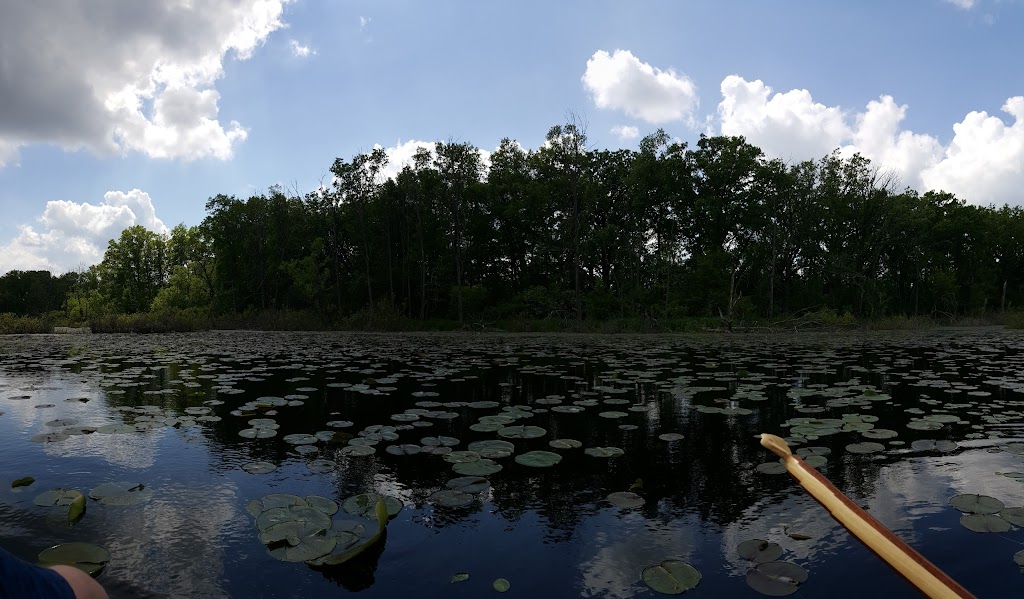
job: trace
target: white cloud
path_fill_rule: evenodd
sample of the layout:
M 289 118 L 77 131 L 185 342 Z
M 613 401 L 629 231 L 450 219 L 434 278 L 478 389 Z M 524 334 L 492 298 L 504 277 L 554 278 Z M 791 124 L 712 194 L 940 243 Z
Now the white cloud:
M 193 159 L 207 157 L 230 158 L 235 145 L 247 137 L 239 123 L 220 123 L 215 81 L 223 75 L 223 62 L 229 57 L 247 60 L 271 33 L 285 26 L 281 19 L 285 0 L 212 0 L 201 3 L 131 3 L 131 11 L 113 0 L 86 5 L 70 0 L 57 0 L 57 4 L 13 3 L 0 21 L 0 39 L 4 40 L 5 73 L 0 83 L 0 164 L 17 162 L 12 149 L 34 143 L 56 144 L 66 149 L 88 149 L 99 153 L 138 151 L 152 157 Z
M 611 54 L 603 50 L 596 51 L 589 60 L 582 81 L 598 107 L 619 110 L 632 117 L 656 124 L 674 121 L 691 121 L 698 102 L 696 86 L 685 74 L 677 73 L 673 69 L 662 70 L 642 62 L 629 51 L 618 49 Z
M 976 5 L 976 0 L 945 0 L 946 2 L 964 10 L 969 10 Z
M 1014 96 L 1004 103 L 1001 109 L 1015 119 L 1009 127 L 999 118 L 983 111 L 968 113 L 961 122 L 953 125 L 954 137 L 946 148 L 941 161 L 925 169 L 920 176 L 926 188 L 946 190 L 973 203 L 1024 204 L 1024 112 L 1024 96 Z
M 0 246 L 0 274 L 12 270 L 49 270 L 55 273 L 67 272 L 81 264 L 91 265 L 101 261 L 109 240 L 119 237 L 123 230 L 134 225 L 141 225 L 152 231 L 165 234 L 169 230 L 157 216 L 149 194 L 138 189 L 127 192 L 111 191 L 105 193 L 101 204 L 79 203 L 63 200 L 49 201 L 36 226 L 21 225 L 17 236 L 5 246 Z
M 364 16 L 360 16 L 359 19 L 360 31 L 366 31 L 367 28 L 372 19 Z
M 635 126 L 620 125 L 612 127 L 611 132 L 613 134 L 623 141 L 637 139 L 639 136 L 639 128 Z
M 721 82 L 723 99 L 718 106 L 719 129 L 723 135 L 742 135 L 770 155 L 796 159 L 819 158 L 837 148 L 850 134 L 843 111 L 814 102 L 808 90 L 793 90 L 772 95 L 772 88 L 758 80 L 748 82 L 737 75 L 729 75 Z
M 815 102 L 807 89 L 772 94 L 772 89 L 759 80 L 751 82 L 734 75 L 725 78 L 721 86 L 723 98 L 718 107 L 719 132 L 726 135 L 742 135 L 770 156 L 791 160 L 819 159 L 838 147 L 845 156 L 858 152 L 871 160 L 874 165 L 898 175 L 902 184 L 923 191 L 944 189 L 973 204 L 1023 204 L 1024 196 L 1019 191 L 1024 188 L 1024 95 L 1008 99 L 1001 109 L 1014 119 L 1008 126 L 1002 119 L 983 112 L 971 112 L 960 122 L 953 125 L 954 139 L 944 147 L 937 137 L 900 129 L 909 108 L 886 95 L 868 103 L 864 111 L 850 114 L 837 106 L 828 106 Z
M 305 58 L 316 54 L 316 51 L 307 46 L 300 44 L 296 39 L 291 39 L 289 42 L 289 47 L 294 57 Z

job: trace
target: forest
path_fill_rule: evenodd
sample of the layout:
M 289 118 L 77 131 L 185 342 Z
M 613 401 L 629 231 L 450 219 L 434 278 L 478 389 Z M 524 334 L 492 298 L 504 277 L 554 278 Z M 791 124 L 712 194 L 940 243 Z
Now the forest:
M 837 151 L 816 161 L 789 163 L 769 157 L 742 137 L 702 136 L 693 148 L 660 130 L 642 139 L 637 150 L 594 150 L 588 143 L 585 127 L 573 119 L 550 129 L 541 148 L 529 151 L 507 138 L 486 161 L 472 143 L 438 142 L 433 152 L 422 148 L 394 179 L 383 176 L 388 155 L 381 149 L 334 161 L 321 187 L 304 195 L 278 186 L 246 199 L 219 194 L 207 200 L 205 218 L 197 226 L 176 225 L 168 236 L 135 225 L 110 241 L 101 263 L 57 276 L 45 271 L 10 271 L 0 278 L 0 314 L 95 327 L 127 314 L 169 318 L 173 328 L 203 328 L 225 322 L 256 324 L 262 315 L 286 315 L 304 327 L 374 326 L 401 322 L 410 327 L 445 321 L 453 328 L 487 327 L 510 322 L 596 323 L 623 319 L 672 329 L 669 323 L 692 319 L 719 326 L 780 322 L 810 314 L 837 322 L 890 317 L 945 319 L 1003 313 L 1024 301 L 1024 212 L 1018 207 L 979 207 L 942 192 L 918 193 L 860 155 L 844 156 Z

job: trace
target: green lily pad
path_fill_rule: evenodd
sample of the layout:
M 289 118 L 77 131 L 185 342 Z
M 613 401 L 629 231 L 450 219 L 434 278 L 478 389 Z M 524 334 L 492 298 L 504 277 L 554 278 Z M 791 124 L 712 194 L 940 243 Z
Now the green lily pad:
M 149 498 L 153 491 L 141 483 L 120 481 L 101 484 L 89 491 L 89 497 L 105 505 L 126 506 L 141 502 Z
M 455 464 L 479 461 L 481 458 L 480 454 L 475 451 L 453 451 L 444 455 L 443 459 L 447 462 Z
M 93 576 L 101 572 L 111 558 L 109 551 L 100 546 L 88 543 L 74 542 L 56 545 L 40 552 L 37 558 L 40 565 L 48 566 L 57 565 L 67 565 L 75 567 Z
M 885 446 L 881 444 L 872 442 L 862 442 L 847 445 L 846 450 L 851 453 L 862 454 L 877 453 L 885 450 Z
M 999 533 L 1009 531 L 1012 527 L 1010 522 L 995 514 L 980 513 L 962 514 L 960 521 L 962 525 L 972 531 L 981 533 L 988 532 L 995 532 Z
M 266 474 L 274 471 L 277 467 L 276 465 L 270 462 L 262 461 L 255 461 L 244 464 L 241 466 L 242 470 L 250 474 Z
M 862 436 L 869 439 L 878 440 L 889 439 L 898 436 L 897 431 L 886 429 L 873 429 L 869 430 L 865 430 L 861 432 Z
M 331 526 L 331 520 L 330 516 L 321 511 L 307 505 L 302 506 L 276 507 L 267 509 L 260 513 L 256 520 L 256 524 L 261 533 L 269 531 L 270 529 L 283 523 L 298 523 L 304 525 L 308 525 L 314 530 L 328 530 Z
M 536 450 L 517 455 L 514 458 L 516 462 L 525 466 L 542 468 L 543 467 L 550 467 L 556 465 L 562 460 L 562 456 L 556 453 L 542 450 Z
M 516 426 L 507 426 L 497 431 L 498 435 L 507 438 L 517 438 L 528 439 L 539 438 L 547 433 L 546 429 L 536 426 L 518 425 Z
M 421 439 L 421 444 L 427 446 L 452 447 L 456 446 L 461 442 L 457 438 L 445 436 L 438 436 L 434 437 L 425 437 Z
M 320 474 L 326 474 L 334 472 L 338 469 L 338 465 L 336 461 L 325 459 L 315 459 L 308 463 L 308 467 L 312 472 Z
M 380 496 L 375 493 L 367 493 L 350 497 L 345 500 L 342 505 L 342 509 L 346 512 L 353 515 L 361 517 L 370 518 L 374 517 L 377 500 Z M 383 496 L 387 515 L 391 518 L 395 517 L 399 513 L 403 507 L 403 503 L 397 498 L 390 496 Z
M 270 428 L 247 428 L 239 431 L 238 435 L 244 438 L 251 439 L 261 439 L 275 437 L 277 434 L 277 430 Z
M 70 506 L 78 497 L 84 497 L 82 493 L 76 489 L 70 489 L 59 488 L 46 491 L 35 497 L 33 501 L 35 505 L 43 507 L 60 506 Z
M 695 588 L 700 583 L 701 575 L 694 567 L 680 560 L 668 559 L 656 565 L 649 566 L 642 571 L 642 581 L 652 589 L 662 594 L 681 594 L 688 590 Z
M 682 440 L 685 436 L 680 433 L 663 433 L 658 436 L 659 439 L 668 442 L 673 442 Z
M 493 581 L 492 585 L 495 590 L 499 592 L 506 592 L 510 589 L 510 585 L 509 581 L 503 578 L 499 578 Z
M 1012 524 L 1019 527 L 1024 527 L 1024 507 L 1008 507 L 1001 510 L 998 515 Z
M 973 494 L 961 494 L 953 497 L 949 500 L 949 504 L 961 512 L 977 514 L 995 514 L 1001 511 L 1005 506 L 1002 501 L 989 496 Z
M 312 444 L 316 443 L 318 440 L 315 435 L 297 433 L 286 435 L 281 439 L 285 442 L 291 444 L 299 445 Z M 304 561 L 303 559 L 298 561 Z
M 510 442 L 502 440 L 483 440 L 470 443 L 466 448 L 471 452 L 477 453 L 481 458 L 496 459 L 504 458 L 510 456 L 515 450 L 515 445 Z
M 303 498 L 309 506 L 329 516 L 339 512 L 339 505 L 334 501 L 324 497 L 315 495 L 308 495 Z
M 487 476 L 501 471 L 503 467 L 492 460 L 485 458 L 469 462 L 455 463 L 452 468 L 453 471 L 459 474 L 470 476 Z
M 782 547 L 776 543 L 770 542 L 763 539 L 751 539 L 740 543 L 737 547 L 737 552 L 741 558 L 759 563 L 770 562 L 777 560 L 782 555 L 783 551 Z
M 34 478 L 30 476 L 19 478 L 13 481 L 11 485 L 12 488 L 17 488 L 22 487 L 29 486 L 35 482 Z
M 617 447 L 591 447 L 584 450 L 585 454 L 593 457 L 606 458 L 612 458 L 624 455 L 624 450 Z
M 400 445 L 390 445 L 385 448 L 386 452 L 393 455 L 413 455 L 421 453 L 421 448 L 419 445 L 411 444 L 402 444 Z
M 786 465 L 778 461 L 773 462 L 763 463 L 755 467 L 756 471 L 763 474 L 768 474 L 772 475 L 785 474 L 787 471 Z
M 640 507 L 645 503 L 644 498 L 632 491 L 622 491 L 609 494 L 606 498 L 613 506 L 624 509 Z
M 582 442 L 575 439 L 565 438 L 560 439 L 556 439 L 549 441 L 549 446 L 558 449 L 576 449 L 582 447 Z
M 468 493 L 482 493 L 488 490 L 491 486 L 489 481 L 485 478 L 478 476 L 464 476 L 451 479 L 445 484 L 448 488 Z
M 278 546 L 268 545 L 268 553 L 272 556 L 283 561 L 294 562 L 304 562 L 314 560 L 328 554 L 336 547 L 337 539 L 333 537 L 317 534 L 282 541 Z
M 629 415 L 628 412 L 616 411 L 605 411 L 598 414 L 599 417 L 610 419 L 617 419 L 626 417 Z
M 429 496 L 428 500 L 441 506 L 455 508 L 467 506 L 474 502 L 475 496 L 469 493 L 453 489 L 445 489 L 436 491 Z
M 452 583 L 457 583 L 464 582 L 470 579 L 470 575 L 464 572 L 460 572 L 455 574 L 451 576 L 450 581 Z
M 803 568 L 790 562 L 778 561 L 772 561 L 759 564 L 748 571 L 746 577 L 747 584 L 756 591 L 769 596 L 785 596 L 796 592 L 801 584 L 807 580 L 808 574 Z
M 1024 571 L 1024 549 L 1014 554 L 1013 558 L 1012 558 L 1015 564 L 1022 568 L 1022 571 Z

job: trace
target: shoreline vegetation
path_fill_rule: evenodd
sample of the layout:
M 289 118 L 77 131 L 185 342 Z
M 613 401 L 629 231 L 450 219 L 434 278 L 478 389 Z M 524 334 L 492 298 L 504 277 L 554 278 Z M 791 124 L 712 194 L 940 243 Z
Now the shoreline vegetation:
M 333 322 L 324 322 L 314 313 L 299 311 L 280 311 L 212 316 L 170 312 L 103 315 L 86 321 L 71 321 L 61 312 L 32 317 L 0 312 L 0 335 L 29 334 L 137 333 L 143 334 L 225 330 L 343 332 L 461 332 L 635 334 L 708 333 L 720 334 L 821 332 L 826 331 L 916 331 L 952 327 L 1004 327 L 1010 329 L 1024 329 L 1024 312 L 991 313 L 983 315 L 938 318 L 897 316 L 878 318 L 856 318 L 847 313 L 841 315 L 825 309 L 771 320 L 765 318 L 728 322 L 720 318 L 694 317 L 667 319 L 645 318 L 623 318 L 595 321 L 554 318 L 521 318 L 487 321 L 481 320 L 463 323 L 449 319 L 421 321 L 379 307 L 374 312 L 364 311 Z
M 506 138 L 485 162 L 480 149 L 469 143 L 438 142 L 432 151 L 422 147 L 394 176 L 386 176 L 389 158 L 382 149 L 333 162 L 321 186 L 306 194 L 276 186 L 247 198 L 219 194 L 207 199 L 205 218 L 196 226 L 178 225 L 165 234 L 134 224 L 109 241 L 101 263 L 57 275 L 43 270 L 13 270 L 0 276 L 0 332 L 51 332 L 56 327 L 88 327 L 95 332 L 159 332 L 222 329 L 392 331 L 659 332 L 923 329 L 939 326 L 1000 325 L 1024 329 L 1024 207 L 974 206 L 943 191 L 916 192 L 861 157 L 836 151 L 818 160 L 792 164 L 769 158 L 742 137 L 704 136 L 691 148 L 660 130 L 640 141 L 638 150 L 593 150 L 581 122 L 574 118 L 549 130 L 544 146 L 531 151 Z

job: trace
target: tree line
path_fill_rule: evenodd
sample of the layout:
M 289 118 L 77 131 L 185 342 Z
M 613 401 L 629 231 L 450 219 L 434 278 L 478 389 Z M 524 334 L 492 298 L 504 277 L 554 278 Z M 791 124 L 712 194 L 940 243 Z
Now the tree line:
M 816 161 L 791 163 L 769 158 L 742 137 L 702 136 L 693 148 L 660 130 L 642 139 L 637 150 L 594 150 L 578 121 L 550 128 L 542 147 L 530 151 L 505 138 L 486 164 L 479 149 L 468 143 L 438 142 L 433 152 L 422 147 L 393 179 L 383 176 L 388 156 L 380 149 L 332 162 L 330 183 L 301 196 L 276 186 L 246 199 L 221 194 L 208 199 L 204 221 L 194 227 L 179 225 L 165 236 L 134 225 L 110 242 L 101 264 L 56 277 L 44 272 L 12 271 L 0 278 L 0 312 L 31 314 L 56 309 L 82 322 L 102 314 L 176 312 L 197 316 L 292 310 L 313 314 L 326 326 L 354 313 L 475 322 L 519 318 L 583 319 L 716 317 L 726 321 L 781 318 L 810 311 L 869 318 L 896 315 L 946 317 L 1009 309 L 1024 300 L 1024 214 L 1019 207 L 974 207 L 948 193 L 899 189 L 898 180 L 860 155 L 844 156 L 837 151 Z

